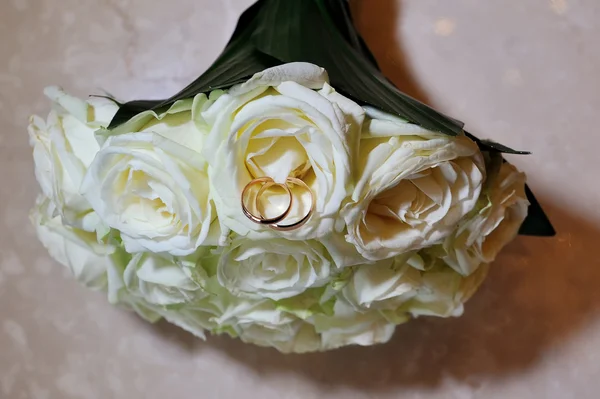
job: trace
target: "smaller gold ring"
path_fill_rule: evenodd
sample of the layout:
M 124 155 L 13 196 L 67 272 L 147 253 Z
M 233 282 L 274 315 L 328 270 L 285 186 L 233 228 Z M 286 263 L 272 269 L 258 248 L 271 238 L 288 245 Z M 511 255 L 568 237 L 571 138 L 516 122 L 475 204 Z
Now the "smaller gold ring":
M 257 224 L 264 225 L 271 225 L 279 222 L 285 219 L 289 214 L 292 208 L 293 202 L 293 196 L 289 187 L 285 184 L 275 183 L 273 179 L 269 177 L 261 177 L 253 180 L 245 186 L 241 196 L 241 205 L 243 213 L 248 219 Z M 276 185 L 283 187 L 288 194 L 289 198 L 289 204 L 286 210 L 278 216 L 273 218 L 264 218 L 260 213 L 260 217 L 253 214 L 246 206 L 244 200 L 249 189 L 258 183 L 264 183 L 258 193 L 263 193 L 266 186 L 270 187 Z M 260 195 L 257 194 L 255 201 L 255 206 Z
M 270 228 L 277 231 L 292 231 L 297 229 L 301 227 L 307 223 L 311 218 L 314 212 L 316 204 L 314 192 L 312 190 L 306 183 L 301 180 L 296 178 L 292 178 L 288 177 L 286 180 L 286 183 L 290 183 L 298 185 L 303 187 L 310 193 L 311 197 L 311 207 L 308 213 L 299 221 L 289 225 L 281 225 L 276 222 L 269 225 Z M 257 195 L 257 201 L 259 196 Z

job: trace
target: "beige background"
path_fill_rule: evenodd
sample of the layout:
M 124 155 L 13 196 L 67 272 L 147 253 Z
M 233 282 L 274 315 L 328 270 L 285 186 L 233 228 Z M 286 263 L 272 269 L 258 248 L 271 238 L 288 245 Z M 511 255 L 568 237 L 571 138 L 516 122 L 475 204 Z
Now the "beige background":
M 82 289 L 51 261 L 36 240 L 26 218 L 37 191 L 25 126 L 30 113 L 45 113 L 50 109 L 41 92 L 46 84 L 59 84 L 79 96 L 106 90 L 122 99 L 168 97 L 205 69 L 216 56 L 232 32 L 237 16 L 252 0 L 0 0 L 0 398 L 274 398 L 597 398 L 600 390 L 600 183 L 596 175 L 600 170 L 598 115 L 600 108 L 600 6 L 599 0 L 355 0 L 353 6 L 358 25 L 388 74 L 404 90 L 465 122 L 473 132 L 535 154 L 511 159 L 525 171 L 559 232 L 555 239 L 520 238 L 499 258 L 481 292 L 468 304 L 464 318 L 447 320 L 420 320 L 399 328 L 391 344 L 373 348 L 351 348 L 323 354 L 288 356 L 223 338 L 213 338 L 205 343 L 166 325 L 149 326 L 134 316 L 109 306 L 103 296 Z

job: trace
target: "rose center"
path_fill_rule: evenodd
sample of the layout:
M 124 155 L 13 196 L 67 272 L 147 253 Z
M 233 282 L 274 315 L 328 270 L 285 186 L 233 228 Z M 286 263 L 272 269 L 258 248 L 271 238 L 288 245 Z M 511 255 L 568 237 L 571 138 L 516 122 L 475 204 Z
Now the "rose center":
M 119 180 L 121 190 L 118 207 L 122 216 L 122 220 L 129 224 L 135 224 L 144 230 L 142 226 L 153 226 L 156 228 L 172 226 L 176 221 L 176 216 L 172 205 L 168 199 L 169 190 L 163 184 L 152 179 L 143 171 L 132 169 L 123 172 Z
M 363 232 L 374 234 L 385 237 L 387 232 L 391 236 L 402 230 L 419 228 L 419 226 L 426 225 L 438 219 L 438 213 L 442 211 L 446 192 L 444 188 L 443 177 L 439 168 L 432 168 L 413 177 L 402 181 L 397 185 L 379 194 L 369 205 L 363 221 Z
M 311 168 L 311 163 L 304 148 L 295 137 L 277 137 L 255 138 L 250 141 L 247 152 L 246 161 L 246 165 L 253 178 L 268 176 L 278 181 L 284 181 L 288 177 L 294 177 L 302 179 Z

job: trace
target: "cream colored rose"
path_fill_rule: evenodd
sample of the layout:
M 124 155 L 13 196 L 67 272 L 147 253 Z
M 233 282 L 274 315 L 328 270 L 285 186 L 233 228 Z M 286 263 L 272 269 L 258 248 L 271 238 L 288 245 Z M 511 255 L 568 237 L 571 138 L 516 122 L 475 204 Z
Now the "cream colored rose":
M 204 287 L 208 295 L 188 302 L 179 306 L 160 309 L 159 312 L 164 318 L 199 337 L 204 338 L 206 329 L 216 334 L 224 333 L 234 337 L 238 337 L 246 342 L 262 346 L 273 347 L 284 353 L 294 352 L 298 353 L 319 350 L 321 342 L 313 327 L 295 316 L 279 309 L 278 305 L 274 301 L 235 296 L 220 285 L 215 277 L 206 279 Z
M 206 331 L 217 333 L 228 333 L 233 337 L 238 336 L 231 330 L 227 329 L 219 329 L 214 321 L 219 315 L 219 310 L 211 302 L 209 298 L 205 298 L 179 307 L 162 308 L 158 311 L 161 316 L 170 323 L 175 325 L 201 339 L 206 340 Z
M 307 324 L 297 317 L 280 309 L 276 302 L 270 300 L 239 297 L 233 295 L 213 280 L 207 287 L 211 294 L 208 299 L 218 311 L 219 315 L 210 319 L 217 325 L 212 331 L 217 333 L 224 332 L 234 337 L 238 337 L 245 342 L 252 343 L 260 346 L 273 347 L 284 353 L 294 352 L 299 353 L 318 350 L 320 346 L 320 339 L 311 325 Z
M 234 239 L 230 246 L 224 250 L 219 263 L 218 272 L 219 282 L 235 295 L 240 295 L 258 298 L 266 298 L 277 300 L 288 298 L 298 295 L 310 288 L 325 286 L 329 282 L 332 265 L 323 246 L 315 241 L 291 241 L 283 239 L 262 240 L 254 241 L 242 238 Z
M 105 141 L 86 174 L 81 190 L 83 194 L 106 225 L 120 231 L 125 248 L 131 253 L 147 251 L 182 256 L 191 254 L 200 246 L 215 245 L 218 233 L 212 239 L 211 232 L 218 228 L 217 217 L 211 198 L 207 164 L 201 154 L 207 129 L 199 115 L 211 102 L 202 94 L 193 99 L 177 102 L 168 110 L 160 114 L 150 111 L 139 114 L 114 130 L 100 133 Z
M 173 257 L 169 255 L 158 255 L 146 253 L 139 253 L 133 255 L 124 271 L 123 278 L 125 286 L 130 294 L 138 297 L 152 304 L 162 306 L 190 303 L 209 295 L 202 288 L 202 283 L 206 280 L 206 276 L 193 258 L 189 259 Z
M 99 289 L 105 288 L 107 283 L 107 268 L 111 256 L 115 250 L 114 246 L 97 243 L 96 234 L 64 225 L 61 221 L 61 216 L 54 216 L 56 210 L 53 202 L 47 198 L 41 196 L 31 214 L 31 220 L 36 229 L 38 238 L 47 250 L 52 258 L 69 269 L 77 280 L 90 288 Z
M 200 338 L 205 339 L 205 330 L 219 332 L 216 319 L 222 316 L 225 306 L 219 307 L 220 300 L 228 301 L 229 296 L 215 296 L 214 292 L 207 289 L 210 281 L 203 267 L 204 263 L 212 263 L 209 249 L 203 250 L 191 257 L 182 258 L 144 253 L 130 255 L 120 249 L 113 257 L 113 261 L 108 265 L 108 298 L 110 303 L 132 309 L 144 319 L 155 322 L 163 318 Z
M 213 127 L 204 152 L 209 162 L 213 195 L 222 224 L 240 235 L 256 238 L 283 236 L 289 239 L 302 240 L 321 237 L 333 231 L 339 219 L 340 206 L 351 188 L 351 160 L 364 115 L 362 108 L 333 90 L 327 83 L 326 72 L 313 64 L 294 63 L 280 66 L 260 73 L 243 85 L 233 88 L 202 115 Z M 301 179 L 312 189 L 316 197 L 316 208 L 314 216 L 305 226 L 292 232 L 279 233 L 249 221 L 242 212 L 240 198 L 244 188 L 253 178 L 270 177 L 283 184 L 289 176 Z M 288 224 L 297 221 L 307 214 L 311 203 L 310 195 L 303 187 L 292 186 L 295 199 L 291 214 L 284 223 Z M 269 196 L 266 192 L 265 211 L 267 215 L 278 215 L 287 205 L 288 198 L 280 195 Z
M 407 313 L 413 316 L 459 317 L 463 314 L 465 304 L 478 289 L 485 279 L 490 267 L 486 264 L 481 265 L 474 273 L 467 277 L 462 276 L 439 259 L 434 259 L 427 267 L 427 271 L 423 272 L 421 283 L 414 297 L 399 307 L 395 312 L 399 315 Z
M 342 299 L 338 299 L 335 304 L 332 315 L 315 315 L 312 319 L 315 329 L 321 336 L 322 343 L 321 350 L 328 350 L 350 345 L 355 345 L 368 346 L 388 342 L 391 338 L 395 330 L 395 324 L 388 321 L 380 312 L 375 310 L 362 312 L 357 312 L 354 307 Z
M 95 130 L 108 126 L 118 107 L 115 103 L 107 99 L 93 97 L 86 101 L 75 98 L 55 87 L 45 89 L 45 93 L 53 102 L 53 108 L 45 122 L 41 117 L 33 116 L 30 121 L 29 130 L 30 142 L 33 148 L 36 177 L 45 196 L 52 200 L 56 207 L 56 212 L 61 215 L 65 224 L 90 232 L 96 230 L 98 219 L 87 200 L 79 194 L 79 189 L 83 178 L 99 147 L 94 135 Z
M 488 265 L 484 264 L 475 272 L 467 277 L 462 276 L 441 260 L 432 256 L 426 250 L 418 253 L 409 254 L 381 261 L 374 264 L 355 267 L 346 284 L 340 294 L 340 298 L 351 305 L 359 313 L 369 310 L 376 310 L 391 323 L 400 324 L 409 320 L 411 316 L 419 316 L 423 315 L 443 317 L 460 316 L 464 308 L 464 304 L 477 290 L 487 275 Z
M 474 208 L 480 194 L 485 175 L 483 158 L 476 144 L 465 136 L 453 137 L 424 130 L 393 116 L 368 108 L 369 119 L 365 124 L 360 144 L 360 153 L 357 164 L 358 170 L 357 184 L 350 201 L 343 210 L 348 232 L 346 239 L 353 244 L 364 257 L 370 260 L 384 259 L 439 243 L 454 231 L 459 221 Z
M 239 336 L 242 341 L 265 347 L 273 347 L 284 353 L 303 353 L 316 351 L 321 348 L 321 338 L 315 331 L 314 327 L 292 315 L 280 312 L 276 308 L 269 304 L 265 304 L 263 309 L 256 309 L 246 315 L 238 319 Z
M 492 263 L 502 248 L 516 237 L 520 227 L 527 215 L 529 203 L 525 193 L 525 175 L 521 173 L 512 165 L 508 163 L 503 163 L 497 176 L 490 176 L 489 186 L 484 192 L 478 204 L 477 210 L 474 215 L 461 222 L 457 231 L 446 239 L 443 245 L 444 253 L 441 258 L 459 273 L 466 276 L 471 274 L 483 263 Z
M 343 297 L 359 311 L 368 309 L 385 310 L 394 310 L 416 296 L 422 284 L 421 270 L 416 269 L 411 254 L 383 260 L 371 265 L 364 265 L 356 267 L 349 282 L 342 291 Z

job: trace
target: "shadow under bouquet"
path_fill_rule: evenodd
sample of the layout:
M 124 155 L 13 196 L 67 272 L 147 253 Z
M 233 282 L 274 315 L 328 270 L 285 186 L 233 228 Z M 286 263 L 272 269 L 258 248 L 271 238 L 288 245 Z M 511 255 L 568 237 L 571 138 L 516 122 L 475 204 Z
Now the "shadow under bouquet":
M 127 307 L 153 323 L 163 318 L 204 339 L 206 331 L 289 352 L 321 351 L 355 344 L 366 346 L 389 341 L 397 325 L 419 316 L 461 316 L 464 304 L 479 287 L 496 255 L 519 233 L 550 236 L 555 232 L 526 184 L 525 175 L 503 159 L 503 153 L 524 154 L 497 143 L 478 139 L 464 131 L 462 124 L 403 94 L 386 79 L 353 24 L 346 0 L 259 0 L 242 15 L 230 42 L 215 63 L 194 82 L 170 99 L 121 103 L 109 97 L 74 98 L 55 86 L 45 90 L 54 107 L 46 120 L 33 116 L 29 128 L 38 181 L 42 192 L 31 215 L 40 239 L 53 258 L 71 269 L 75 277 L 87 286 L 108 292 L 109 302 Z

